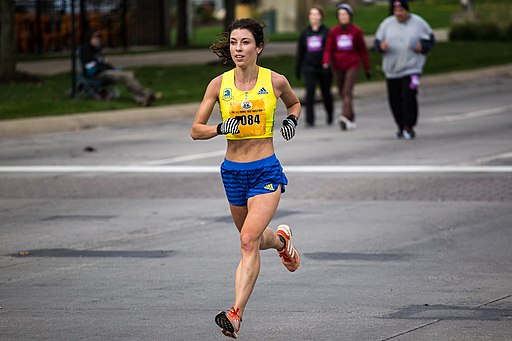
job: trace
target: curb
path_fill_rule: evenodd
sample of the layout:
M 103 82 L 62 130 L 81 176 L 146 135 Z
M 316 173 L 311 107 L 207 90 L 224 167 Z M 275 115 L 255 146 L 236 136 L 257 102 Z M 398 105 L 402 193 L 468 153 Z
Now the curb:
M 0 121 L 0 138 L 9 138 L 24 137 L 34 135 L 61 132 L 68 132 L 77 131 L 102 127 L 120 127 L 155 122 L 164 122 L 179 118 L 186 117 L 194 115 L 198 106 L 197 102 L 196 103 L 183 104 L 145 108 L 137 108 L 121 110 L 96 112 L 35 118 Z
M 160 122 L 167 122 L 179 118 L 188 117 L 192 118 L 197 110 L 199 103 L 182 104 L 144 108 L 137 108 L 122 110 L 78 114 L 25 119 L 0 121 L 0 139 L 7 138 L 18 138 L 41 134 L 78 131 L 102 127 L 119 127 Z M 459 85 L 474 82 L 484 83 L 501 78 L 512 78 L 512 64 L 502 65 L 477 70 L 454 72 L 437 75 L 423 76 L 422 81 L 422 88 L 432 88 L 442 85 Z M 354 95 L 358 97 L 382 95 L 386 95 L 386 85 L 384 81 L 367 83 L 355 86 Z M 304 97 L 304 89 L 294 89 L 299 99 Z

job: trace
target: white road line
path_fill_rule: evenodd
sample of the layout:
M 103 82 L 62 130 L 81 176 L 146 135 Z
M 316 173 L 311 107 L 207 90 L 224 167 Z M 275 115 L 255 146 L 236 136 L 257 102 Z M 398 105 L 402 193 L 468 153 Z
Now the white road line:
M 219 166 L 135 166 L 126 165 L 122 166 L 0 166 L 0 173 L 82 173 L 210 173 L 219 172 Z
M 483 164 L 498 160 L 512 158 L 512 152 L 506 152 L 508 153 L 503 153 L 490 156 L 482 158 L 477 159 L 472 163 L 477 165 L 479 164 Z
M 512 111 L 512 105 L 502 107 L 483 110 L 452 115 L 425 119 L 425 121 L 436 123 L 442 123 L 458 121 L 468 119 L 481 117 L 504 113 L 507 112 Z M 215 157 L 221 156 L 225 155 L 225 149 L 221 150 L 180 156 L 172 158 L 155 160 L 143 162 L 138 165 L 145 166 L 159 166 L 178 163 L 182 162 L 193 161 Z
M 442 123 L 458 121 L 467 119 L 478 118 L 498 114 L 504 113 L 512 111 L 512 105 L 499 108 L 495 108 L 465 113 L 445 116 L 433 118 L 425 119 L 425 121 L 436 123 Z
M 165 159 L 156 160 L 144 162 L 143 161 L 142 165 L 155 166 L 163 165 L 196 160 L 203 159 L 220 156 L 225 155 L 226 151 L 225 150 L 220 150 L 211 152 L 194 154 Z
M 512 166 L 446 166 L 426 165 L 408 166 L 400 165 L 378 166 L 341 166 L 331 165 L 329 166 L 293 166 L 283 167 L 285 172 L 294 173 L 478 173 L 482 172 L 487 173 L 503 173 L 512 172 Z
M 346 166 L 326 165 L 324 166 L 285 166 L 284 169 L 287 173 L 353 173 L 512 173 L 512 166 L 442 166 L 428 165 L 406 166 L 402 165 L 376 166 Z M 0 166 L 0 173 L 161 173 L 165 174 L 180 173 L 186 174 L 193 173 L 219 173 L 219 166 L 117 166 L 113 165 L 111 166 Z

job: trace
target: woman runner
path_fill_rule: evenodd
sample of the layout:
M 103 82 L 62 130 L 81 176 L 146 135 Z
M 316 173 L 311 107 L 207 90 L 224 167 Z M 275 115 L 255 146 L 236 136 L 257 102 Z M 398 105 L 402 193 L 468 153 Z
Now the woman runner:
M 274 233 L 268 226 L 277 209 L 280 198 L 288 182 L 279 161 L 275 155 L 273 141 L 276 102 L 279 97 L 287 107 L 287 116 L 284 120 L 280 131 L 285 141 L 294 137 L 301 109 L 299 100 L 285 77 L 275 72 L 257 65 L 258 58 L 264 47 L 263 25 L 252 19 L 241 19 L 234 22 L 229 28 L 228 32 L 222 33 L 220 43 L 212 45 L 213 51 L 227 63 L 234 64 L 234 68 L 214 78 L 207 87 L 191 128 L 191 137 L 195 140 L 207 140 L 219 135 L 225 135 L 227 140 L 227 149 L 224 161 L 221 166 L 221 174 L 233 221 L 240 234 L 241 258 L 235 275 L 235 301 L 229 312 L 221 311 L 215 316 L 215 321 L 225 335 L 233 338 L 237 338 L 246 305 L 253 290 L 260 270 L 260 250 L 276 249 L 285 267 L 290 271 L 295 271 L 299 265 L 299 255 L 291 243 L 292 232 L 288 225 L 280 225 Z M 214 125 L 207 124 L 217 101 L 222 115 L 222 122 Z

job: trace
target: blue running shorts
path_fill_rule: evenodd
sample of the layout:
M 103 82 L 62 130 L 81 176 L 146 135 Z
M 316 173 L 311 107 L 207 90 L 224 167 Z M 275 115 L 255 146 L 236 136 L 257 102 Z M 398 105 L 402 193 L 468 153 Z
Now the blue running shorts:
M 257 195 L 275 192 L 280 184 L 281 186 L 281 193 L 285 193 L 285 186 L 288 182 L 280 163 L 274 153 L 273 155 L 263 159 L 250 162 L 234 162 L 225 159 L 221 166 L 221 174 L 227 198 L 230 204 L 234 206 L 247 206 L 248 199 Z

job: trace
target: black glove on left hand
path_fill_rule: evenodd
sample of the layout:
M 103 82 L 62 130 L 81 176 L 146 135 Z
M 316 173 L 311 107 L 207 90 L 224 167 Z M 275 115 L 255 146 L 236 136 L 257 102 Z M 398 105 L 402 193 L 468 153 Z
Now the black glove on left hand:
M 218 124 L 217 127 L 217 134 L 221 135 L 225 135 L 230 133 L 233 134 L 238 134 L 240 133 L 239 128 L 240 121 L 237 117 L 233 118 L 229 117 L 224 121 L 223 122 Z
M 283 121 L 283 125 L 280 130 L 283 137 L 287 141 L 294 137 L 296 129 L 296 127 L 298 124 L 298 118 L 294 115 L 290 115 L 284 120 Z

